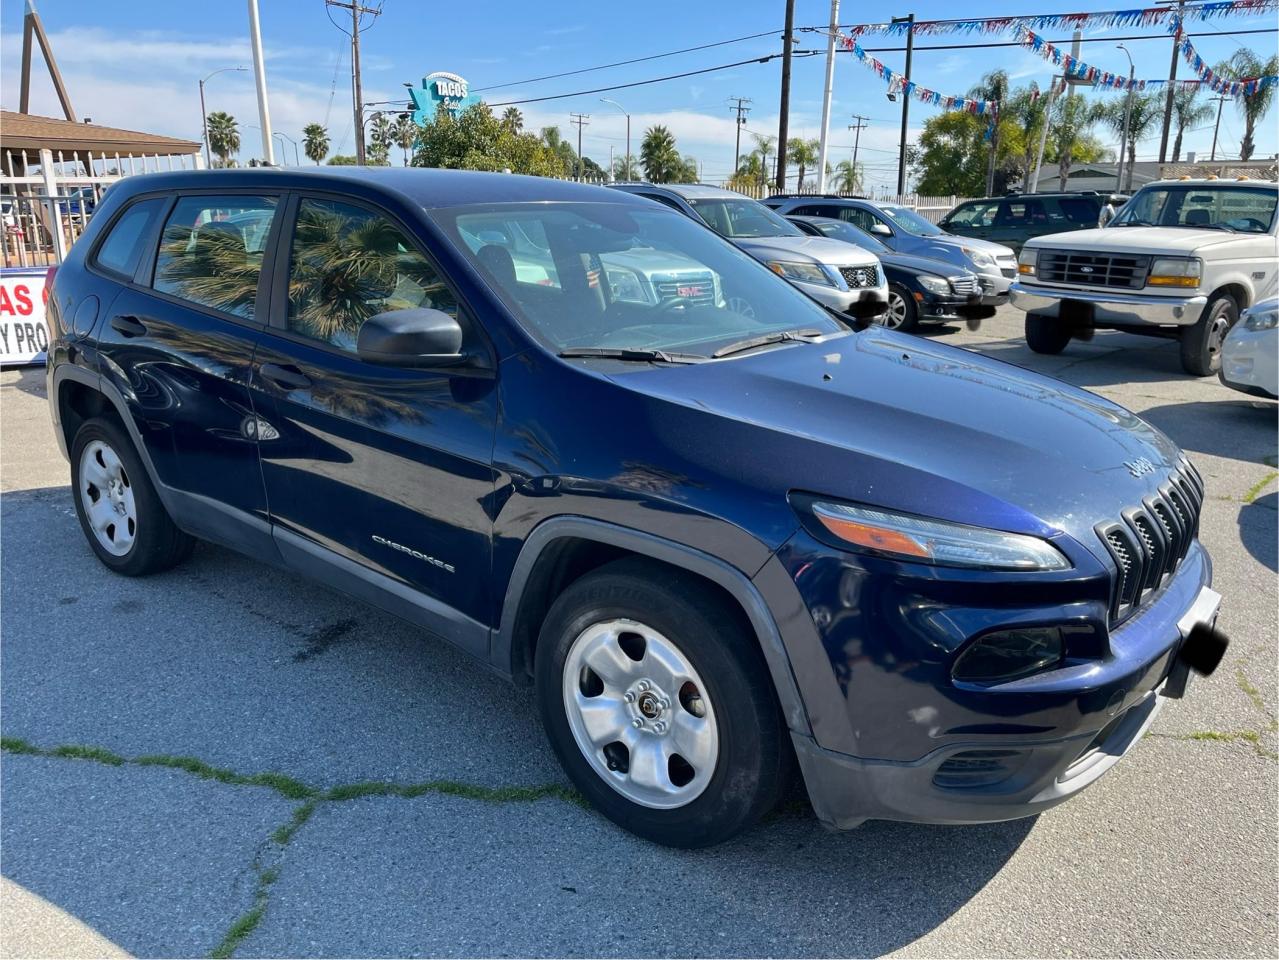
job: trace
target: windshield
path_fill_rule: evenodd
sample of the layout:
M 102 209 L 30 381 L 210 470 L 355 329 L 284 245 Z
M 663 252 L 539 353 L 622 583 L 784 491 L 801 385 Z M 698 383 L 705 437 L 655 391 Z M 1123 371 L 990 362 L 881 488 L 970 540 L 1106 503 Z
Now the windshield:
M 601 348 L 664 352 L 708 357 L 719 348 L 743 339 L 804 328 L 827 334 L 845 329 L 830 313 L 754 259 L 678 212 L 601 203 L 527 203 L 441 208 L 432 214 L 459 250 L 477 267 L 516 318 L 532 333 L 558 351 Z
M 914 211 L 904 207 L 881 205 L 877 208 L 892 220 L 899 227 L 908 233 L 920 236 L 935 236 L 940 235 L 944 232 L 935 225 Z
M 1235 232 L 1264 233 L 1269 232 L 1274 220 L 1279 191 L 1272 187 L 1250 187 L 1234 184 L 1171 184 L 1146 187 L 1130 200 L 1110 223 L 1107 228 L 1130 226 L 1155 226 L 1226 230 Z
M 740 239 L 785 236 L 802 236 L 803 233 L 767 206 L 751 199 L 716 198 L 712 199 L 690 199 L 689 203 L 706 223 L 720 235 L 732 239 Z
M 876 238 L 849 222 L 831 219 L 814 219 L 811 223 L 826 236 L 856 245 L 861 248 L 877 255 L 891 254 L 891 250 Z

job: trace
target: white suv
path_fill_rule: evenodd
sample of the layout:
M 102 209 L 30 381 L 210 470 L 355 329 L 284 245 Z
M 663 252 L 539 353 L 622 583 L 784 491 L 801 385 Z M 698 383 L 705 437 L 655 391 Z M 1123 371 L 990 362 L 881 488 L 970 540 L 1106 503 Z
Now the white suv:
M 1276 293 L 1279 250 L 1276 229 L 1279 183 L 1208 178 L 1156 182 L 1143 187 L 1104 228 L 1049 235 L 1028 240 L 1019 258 L 1019 278 L 1010 288 L 1011 304 L 1026 311 L 1026 340 L 1032 351 L 1059 354 L 1074 336 L 1087 337 L 1096 328 L 1179 337 L 1183 368 L 1192 375 L 1207 376 L 1218 372 L 1222 342 L 1244 308 Z

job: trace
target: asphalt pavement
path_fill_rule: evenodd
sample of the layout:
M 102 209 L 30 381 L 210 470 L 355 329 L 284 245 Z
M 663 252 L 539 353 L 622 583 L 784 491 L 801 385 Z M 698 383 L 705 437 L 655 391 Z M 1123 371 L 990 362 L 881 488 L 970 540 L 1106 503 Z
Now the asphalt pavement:
M 670 851 L 633 838 L 579 803 L 544 741 L 529 692 L 506 685 L 457 651 L 352 600 L 220 548 L 203 544 L 183 567 L 140 581 L 110 575 L 94 558 L 80 532 L 45 406 L 43 369 L 0 373 L 0 565 L 0 872 L 11 882 L 132 955 L 453 956 L 1258 956 L 1278 956 L 1279 710 L 1276 407 L 1181 373 L 1175 343 L 1105 332 L 1050 359 L 1029 353 L 1021 336 L 1021 313 L 1006 308 L 976 331 L 953 328 L 927 335 L 1059 377 L 1122 403 L 1165 431 L 1189 452 L 1208 485 L 1200 535 L 1213 556 L 1231 650 L 1215 677 L 1193 683 L 1185 700 L 1168 705 L 1134 753 L 1077 798 L 1034 819 L 963 829 L 873 822 L 849 833 L 827 833 L 797 800 L 742 837 L 709 851 Z M 36 921 L 4 925 L 4 955 L 39 951 Z

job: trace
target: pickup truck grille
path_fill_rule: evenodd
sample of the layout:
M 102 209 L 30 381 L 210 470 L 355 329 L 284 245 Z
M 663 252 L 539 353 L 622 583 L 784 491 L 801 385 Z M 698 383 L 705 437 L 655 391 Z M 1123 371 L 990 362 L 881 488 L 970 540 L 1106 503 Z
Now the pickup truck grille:
M 950 283 L 956 294 L 963 295 L 981 294 L 982 290 L 981 285 L 975 276 L 970 276 L 966 277 L 951 278 Z
M 1080 251 L 1041 250 L 1038 257 L 1037 274 L 1039 279 L 1048 282 L 1081 285 L 1131 289 L 1139 289 L 1145 286 L 1150 260 L 1148 256 L 1091 253 Z
M 678 299 L 686 300 L 695 305 L 714 304 L 715 294 L 713 276 L 709 273 L 683 275 L 669 279 L 655 279 L 654 288 L 660 301 L 664 302 L 669 300 Z
M 1203 483 L 1197 471 L 1187 462 L 1183 462 L 1154 496 L 1125 511 L 1119 522 L 1099 525 L 1097 531 L 1118 568 L 1110 609 L 1110 622 L 1113 627 L 1138 611 L 1159 592 L 1184 559 L 1197 535 L 1204 492 Z
M 874 287 L 878 285 L 878 268 L 870 264 L 870 266 L 848 267 L 838 267 L 840 273 L 850 288 L 855 289 Z

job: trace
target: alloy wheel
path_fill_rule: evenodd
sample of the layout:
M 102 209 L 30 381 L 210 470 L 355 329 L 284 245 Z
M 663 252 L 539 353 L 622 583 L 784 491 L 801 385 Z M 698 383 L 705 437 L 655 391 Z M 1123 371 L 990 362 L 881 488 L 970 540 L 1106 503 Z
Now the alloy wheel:
M 905 322 L 907 315 L 907 305 L 902 295 L 894 290 L 890 290 L 888 298 L 888 309 L 885 315 L 884 325 L 890 328 L 900 327 Z

